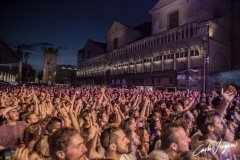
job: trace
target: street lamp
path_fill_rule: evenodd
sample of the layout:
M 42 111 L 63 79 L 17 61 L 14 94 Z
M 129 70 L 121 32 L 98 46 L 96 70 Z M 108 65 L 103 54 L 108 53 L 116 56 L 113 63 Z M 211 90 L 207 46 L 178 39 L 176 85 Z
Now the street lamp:
M 210 29 L 210 25 L 208 24 L 207 23 L 207 28 L 206 43 L 207 43 L 206 46 L 206 52 L 204 56 L 204 82 L 203 82 L 204 84 L 203 89 L 205 93 L 207 92 L 208 88 L 208 79 L 209 63 L 209 55 L 210 51 L 208 50 L 210 50 L 209 43 L 210 37 L 209 33 Z

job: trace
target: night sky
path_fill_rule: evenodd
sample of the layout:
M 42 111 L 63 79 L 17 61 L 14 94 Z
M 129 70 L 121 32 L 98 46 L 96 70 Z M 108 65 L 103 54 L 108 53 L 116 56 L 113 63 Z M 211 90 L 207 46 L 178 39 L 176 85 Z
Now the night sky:
M 58 64 L 68 64 L 77 65 L 77 51 L 82 48 L 87 40 L 90 39 L 101 42 L 106 42 L 106 34 L 111 26 L 113 21 L 118 21 L 128 25 L 134 27 L 146 21 L 151 21 L 151 17 L 149 13 L 150 9 L 156 4 L 157 0 L 0 0 L 0 39 L 4 40 L 12 49 L 19 45 L 24 45 L 25 51 L 31 53 L 28 61 L 34 68 L 38 70 L 42 69 L 43 57 L 43 52 L 42 48 L 47 47 L 54 47 L 59 49 Z

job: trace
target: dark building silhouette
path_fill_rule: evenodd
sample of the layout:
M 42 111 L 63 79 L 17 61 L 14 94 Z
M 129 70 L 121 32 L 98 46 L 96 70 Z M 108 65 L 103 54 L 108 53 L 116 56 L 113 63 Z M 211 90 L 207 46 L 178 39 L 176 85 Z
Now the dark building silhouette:
M 68 65 L 57 65 L 56 76 L 56 83 L 61 84 L 71 84 L 75 83 L 76 79 L 76 74 L 77 68 L 76 66 Z
M 4 41 L 0 40 L 0 80 L 1 80 L 9 82 L 14 83 L 17 81 L 21 80 L 22 70 L 22 62 L 21 55 L 17 54 L 17 52 L 11 49 Z

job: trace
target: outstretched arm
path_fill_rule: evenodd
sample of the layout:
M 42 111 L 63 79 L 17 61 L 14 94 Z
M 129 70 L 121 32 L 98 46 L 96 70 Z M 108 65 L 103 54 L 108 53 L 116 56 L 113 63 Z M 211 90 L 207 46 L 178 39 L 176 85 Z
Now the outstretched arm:
M 216 109 L 219 114 L 223 117 L 225 116 L 226 112 L 226 110 L 229 105 L 232 101 L 234 97 L 237 93 L 236 89 L 234 88 L 236 87 L 230 86 L 224 91 L 222 88 L 221 93 L 223 97 L 223 100 L 221 102 L 217 107 Z

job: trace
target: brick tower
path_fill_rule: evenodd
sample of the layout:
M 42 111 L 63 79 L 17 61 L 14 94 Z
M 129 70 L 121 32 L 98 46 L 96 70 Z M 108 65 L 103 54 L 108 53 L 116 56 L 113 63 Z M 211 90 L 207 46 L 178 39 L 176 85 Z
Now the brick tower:
M 56 74 L 57 60 L 57 51 L 58 53 L 57 49 L 51 48 L 46 48 L 44 51 L 44 58 L 43 75 L 43 83 L 46 83 L 50 85 L 55 83 Z

